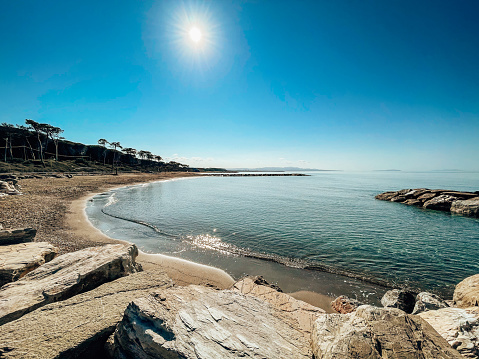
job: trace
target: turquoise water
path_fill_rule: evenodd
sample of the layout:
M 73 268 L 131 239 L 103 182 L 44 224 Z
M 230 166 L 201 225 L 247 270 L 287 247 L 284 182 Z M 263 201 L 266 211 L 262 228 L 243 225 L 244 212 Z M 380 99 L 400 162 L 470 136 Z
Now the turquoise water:
M 422 187 L 472 191 L 479 190 L 479 173 L 422 173 L 388 172 L 355 173 L 337 172 L 311 172 L 309 177 L 211 177 L 182 179 L 120 189 L 97 196 L 87 207 L 87 213 L 93 224 L 112 237 L 136 242 L 145 252 L 169 254 L 220 266 L 237 277 L 248 272 L 249 262 L 238 262 L 237 258 L 248 256 L 258 258 L 255 263 L 276 261 L 302 277 L 297 271 L 307 267 L 319 267 L 326 271 L 367 279 L 368 282 L 393 286 L 406 286 L 450 296 L 455 285 L 466 277 L 479 272 L 479 220 L 374 199 L 375 195 L 383 191 Z M 134 221 L 140 221 L 147 226 L 111 217 L 103 213 Z

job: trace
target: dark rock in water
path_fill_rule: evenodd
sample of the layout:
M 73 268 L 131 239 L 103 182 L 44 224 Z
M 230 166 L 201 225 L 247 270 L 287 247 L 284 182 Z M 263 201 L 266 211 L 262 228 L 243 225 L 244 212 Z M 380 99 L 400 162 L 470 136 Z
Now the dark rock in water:
M 257 276 L 253 277 L 247 277 L 250 278 L 256 285 L 260 285 L 272 288 L 273 289 L 278 292 L 283 292 L 281 288 L 278 286 L 277 285 L 268 283 L 262 276 Z
M 386 192 L 376 195 L 375 198 L 379 200 L 389 201 L 390 200 L 394 197 L 397 196 L 397 191 L 393 191 L 395 192 Z
M 337 312 L 341 314 L 347 314 L 355 311 L 359 306 L 363 305 L 363 303 L 360 303 L 358 300 L 349 298 L 345 296 L 340 296 L 333 301 L 331 303 L 332 308 Z
M 407 205 L 418 206 L 422 206 L 422 202 L 421 201 L 417 199 L 411 198 L 412 199 L 408 199 L 403 203 Z
M 134 245 L 115 244 L 88 248 L 75 252 L 64 254 L 30 272 L 18 281 L 4 285 L 0 290 L 0 325 L 7 323 L 16 319 L 27 313 L 47 304 L 69 298 L 79 293 L 93 289 L 104 283 L 129 274 L 138 270 L 135 260 L 138 254 L 138 248 Z
M 457 197 L 442 194 L 438 196 L 431 199 L 424 203 L 423 208 L 428 209 L 438 210 L 445 211 L 449 211 L 453 202 L 457 200 Z
M 71 358 L 103 358 L 107 356 L 98 356 L 98 352 L 102 351 L 106 339 L 113 333 L 125 310 L 130 302 L 137 298 L 145 296 L 160 288 L 169 287 L 173 285 L 167 275 L 156 270 L 135 273 L 104 284 L 92 290 L 63 301 L 49 304 L 29 313 L 14 321 L 0 326 L 0 358 L 5 359 Z
M 233 290 L 218 290 L 197 286 L 175 287 L 159 291 L 149 296 L 134 300 L 128 307 L 112 338 L 106 345 L 113 358 L 134 358 L 138 359 L 169 358 L 253 358 L 310 359 L 312 355 L 310 341 L 292 321 L 290 315 L 253 296 L 245 295 Z
M 417 189 L 406 189 L 394 192 L 390 191 L 379 194 L 375 196 L 376 199 L 394 202 L 400 202 L 409 205 L 421 207 L 434 210 L 447 211 L 458 214 L 473 217 L 479 217 L 479 197 L 476 192 L 465 192 L 445 190 L 440 189 L 432 190 L 422 188 Z
M 464 200 L 460 200 L 453 202 L 450 209 L 452 213 L 454 213 L 467 216 L 479 218 L 479 197 L 475 197 L 470 199 Z
M 421 195 L 417 198 L 417 199 L 424 203 L 425 202 L 437 196 L 437 193 L 425 193 Z
M 380 308 L 364 305 L 358 308 L 355 312 L 347 314 L 328 314 L 320 317 L 315 321 L 312 338 L 313 354 L 316 359 L 336 358 L 377 359 L 385 358 L 392 359 L 401 359 L 412 358 L 431 359 L 462 358 L 460 354 L 425 321 L 417 316 L 409 315 L 400 310 L 393 308 Z
M 417 295 L 416 299 L 416 303 L 412 314 L 416 314 L 424 312 L 431 310 L 436 310 L 442 308 L 446 308 L 450 306 L 446 302 L 436 295 L 431 293 L 426 292 L 422 292 Z
M 416 298 L 416 293 L 405 289 L 392 289 L 394 290 L 387 291 L 384 295 L 381 300 L 381 304 L 385 307 L 396 308 L 400 309 L 409 314 L 413 312 L 415 304 Z
M 23 243 L 28 242 L 32 242 L 37 232 L 35 229 L 29 228 L 24 228 L 20 229 L 0 229 L 0 245 L 9 245 Z

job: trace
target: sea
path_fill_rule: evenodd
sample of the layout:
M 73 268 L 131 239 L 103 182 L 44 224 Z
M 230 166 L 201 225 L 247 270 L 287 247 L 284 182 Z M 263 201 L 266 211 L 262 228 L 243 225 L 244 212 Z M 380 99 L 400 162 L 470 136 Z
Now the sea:
M 455 285 L 466 277 L 479 273 L 479 219 L 378 200 L 373 197 L 381 192 L 409 188 L 422 188 L 473 191 L 479 190 L 479 173 L 451 171 L 423 172 L 385 171 L 365 172 L 315 171 L 303 176 L 223 177 L 199 176 L 124 187 L 94 196 L 87 204 L 86 213 L 91 223 L 108 236 L 133 242 L 144 252 L 165 254 L 221 268 L 237 279 L 245 275 L 263 275 L 266 280 L 278 284 L 285 292 L 311 291 L 332 296 L 344 294 L 375 305 L 387 289 L 406 287 L 416 291 L 430 291 L 450 300 Z

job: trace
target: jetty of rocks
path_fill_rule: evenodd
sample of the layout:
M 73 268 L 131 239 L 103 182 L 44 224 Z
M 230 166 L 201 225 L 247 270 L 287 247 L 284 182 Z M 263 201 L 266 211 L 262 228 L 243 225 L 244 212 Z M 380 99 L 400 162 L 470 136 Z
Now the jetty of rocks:
M 448 190 L 436 189 L 419 188 L 417 189 L 404 189 L 397 191 L 390 191 L 379 194 L 375 196 L 376 199 L 381 200 L 401 203 L 426 209 L 444 211 L 466 216 L 479 218 L 479 191 L 473 192 L 465 192 Z

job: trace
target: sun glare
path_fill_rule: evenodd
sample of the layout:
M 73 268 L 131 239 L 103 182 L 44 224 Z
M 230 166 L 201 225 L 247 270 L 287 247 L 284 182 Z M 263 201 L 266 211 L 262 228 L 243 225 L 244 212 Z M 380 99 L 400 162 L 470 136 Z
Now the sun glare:
M 191 40 L 195 43 L 199 43 L 202 37 L 202 35 L 201 30 L 196 27 L 194 27 L 190 29 L 189 34 Z

